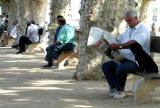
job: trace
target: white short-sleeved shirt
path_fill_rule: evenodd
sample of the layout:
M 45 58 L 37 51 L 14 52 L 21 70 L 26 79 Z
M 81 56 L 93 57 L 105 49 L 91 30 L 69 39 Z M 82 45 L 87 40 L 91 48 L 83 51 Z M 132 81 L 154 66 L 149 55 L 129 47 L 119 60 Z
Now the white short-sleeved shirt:
M 11 37 L 16 38 L 17 36 L 17 26 L 15 25 L 13 26 L 12 27 L 10 34 Z
M 117 38 L 119 44 L 122 44 L 128 42 L 130 40 L 134 40 L 138 42 L 142 47 L 146 53 L 150 54 L 150 33 L 148 29 L 143 23 L 139 23 L 139 24 L 134 27 L 135 28 L 130 28 L 128 29 L 123 33 L 119 36 Z M 130 60 L 135 61 L 135 58 L 133 54 L 130 50 L 131 49 L 121 49 L 120 51 L 126 58 Z
M 35 43 L 39 41 L 38 29 L 38 25 L 32 24 L 28 27 L 26 37 L 29 37 L 30 41 L 33 41 L 31 42 Z

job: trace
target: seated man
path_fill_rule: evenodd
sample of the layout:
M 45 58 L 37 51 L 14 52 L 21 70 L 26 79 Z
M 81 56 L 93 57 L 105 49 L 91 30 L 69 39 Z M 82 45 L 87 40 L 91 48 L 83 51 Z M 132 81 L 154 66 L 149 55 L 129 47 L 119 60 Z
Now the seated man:
M 111 50 L 115 50 L 119 49 L 125 58 L 126 59 L 121 60 L 118 62 L 113 60 L 105 62 L 102 66 L 102 70 L 109 85 L 110 93 L 110 95 L 114 97 L 115 98 L 122 98 L 126 96 L 125 87 L 127 77 L 128 73 L 133 73 L 137 71 L 138 71 L 139 67 L 138 63 L 137 63 L 134 55 L 129 48 L 134 44 L 137 43 L 141 45 L 143 50 L 145 51 L 145 53 L 149 54 L 150 44 L 150 35 L 149 31 L 145 25 L 138 20 L 138 16 L 137 12 L 133 10 L 128 10 L 130 11 L 127 11 L 124 17 L 124 18 L 127 23 L 129 27 L 126 31 L 119 36 L 117 37 L 118 43 L 112 43 L 110 46 Z
M 5 13 L 1 14 L 3 15 L 0 15 L 0 38 L 2 34 L 3 33 L 5 24 L 4 25 L 5 21 Z
M 27 23 L 28 28 L 27 29 L 26 36 L 21 36 L 19 42 L 19 51 L 16 53 L 19 54 L 25 52 L 25 45 L 27 44 L 28 45 L 33 43 L 37 43 L 39 40 L 38 29 L 38 25 L 31 23 L 33 22 L 28 20 Z
M 6 45 L 6 41 L 5 40 L 7 34 L 8 36 L 8 20 L 5 20 L 4 23 L 1 37 L 1 45 L 4 46 Z
M 54 39 L 55 39 L 54 42 L 55 40 L 54 44 L 53 44 L 46 48 L 47 53 L 45 59 L 48 63 L 46 64 L 47 65 L 41 66 L 45 68 L 53 66 L 53 62 L 55 62 L 58 58 L 62 51 L 73 51 L 75 49 L 76 45 L 75 31 L 70 25 L 66 24 L 66 19 L 65 21 L 64 17 L 59 15 L 58 17 L 57 15 L 57 22 L 59 26 L 56 31 L 56 33 Z
M 14 20 L 12 26 L 10 34 L 9 35 L 7 31 L 5 31 L 3 32 L 1 38 L 2 41 L 4 45 L 8 45 L 9 38 L 10 39 L 15 39 L 17 36 L 17 28 L 18 20 Z

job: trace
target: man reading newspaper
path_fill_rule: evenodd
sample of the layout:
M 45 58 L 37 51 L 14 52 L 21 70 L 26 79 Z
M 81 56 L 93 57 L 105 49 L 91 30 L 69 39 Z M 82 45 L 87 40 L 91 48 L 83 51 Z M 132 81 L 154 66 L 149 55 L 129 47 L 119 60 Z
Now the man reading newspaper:
M 109 85 L 110 91 L 109 95 L 113 96 L 115 98 L 122 98 L 126 96 L 125 87 L 125 85 L 128 73 L 133 73 L 136 71 L 138 71 L 139 67 L 135 59 L 135 57 L 134 55 L 129 48 L 132 44 L 137 43 L 142 46 L 143 50 L 147 53 L 149 54 L 150 48 L 150 35 L 149 31 L 145 25 L 139 22 L 137 12 L 133 10 L 128 10 L 124 16 L 124 18 L 127 23 L 129 27 L 126 31 L 119 36 L 117 36 L 117 42 L 110 42 L 109 39 L 106 39 L 109 44 L 108 43 L 108 48 L 113 51 L 119 50 L 120 52 L 125 58 L 119 62 L 112 60 L 105 62 L 102 66 L 102 70 Z M 98 44 L 96 41 L 96 45 L 98 46 L 102 43 L 103 43 L 100 38 L 97 38 L 98 42 Z M 102 36 L 97 36 L 99 37 L 103 36 L 101 35 Z

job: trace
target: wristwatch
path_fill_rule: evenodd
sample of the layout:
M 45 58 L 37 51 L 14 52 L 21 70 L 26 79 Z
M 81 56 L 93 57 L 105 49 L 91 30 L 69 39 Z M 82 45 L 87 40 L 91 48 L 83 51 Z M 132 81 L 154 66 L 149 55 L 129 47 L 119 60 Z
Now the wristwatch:
M 119 49 L 122 49 L 122 45 L 119 45 Z

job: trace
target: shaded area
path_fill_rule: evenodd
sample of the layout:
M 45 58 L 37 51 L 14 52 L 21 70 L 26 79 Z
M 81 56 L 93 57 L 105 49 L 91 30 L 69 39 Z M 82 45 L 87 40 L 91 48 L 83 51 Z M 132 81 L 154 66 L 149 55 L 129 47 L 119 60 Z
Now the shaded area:
M 134 105 L 133 100 L 132 92 L 128 91 L 131 91 L 133 86 L 133 82 L 132 80 L 127 83 L 127 87 L 128 95 L 125 99 L 116 100 L 111 97 L 107 95 L 108 91 L 108 87 L 105 81 L 78 81 L 72 80 L 73 73 L 75 72 L 75 69 L 58 70 L 53 68 L 51 69 L 40 69 L 40 65 L 44 63 L 44 55 L 40 53 L 36 53 L 32 55 L 16 55 L 15 53 L 16 51 L 9 48 L 0 48 L 0 87 L 0 107 L 3 108 L 127 108 L 125 107 L 133 108 L 151 108 L 149 107 L 160 108 L 160 90 L 156 88 L 156 92 L 152 93 L 144 105 Z M 157 61 L 160 59 L 156 54 L 155 56 Z

